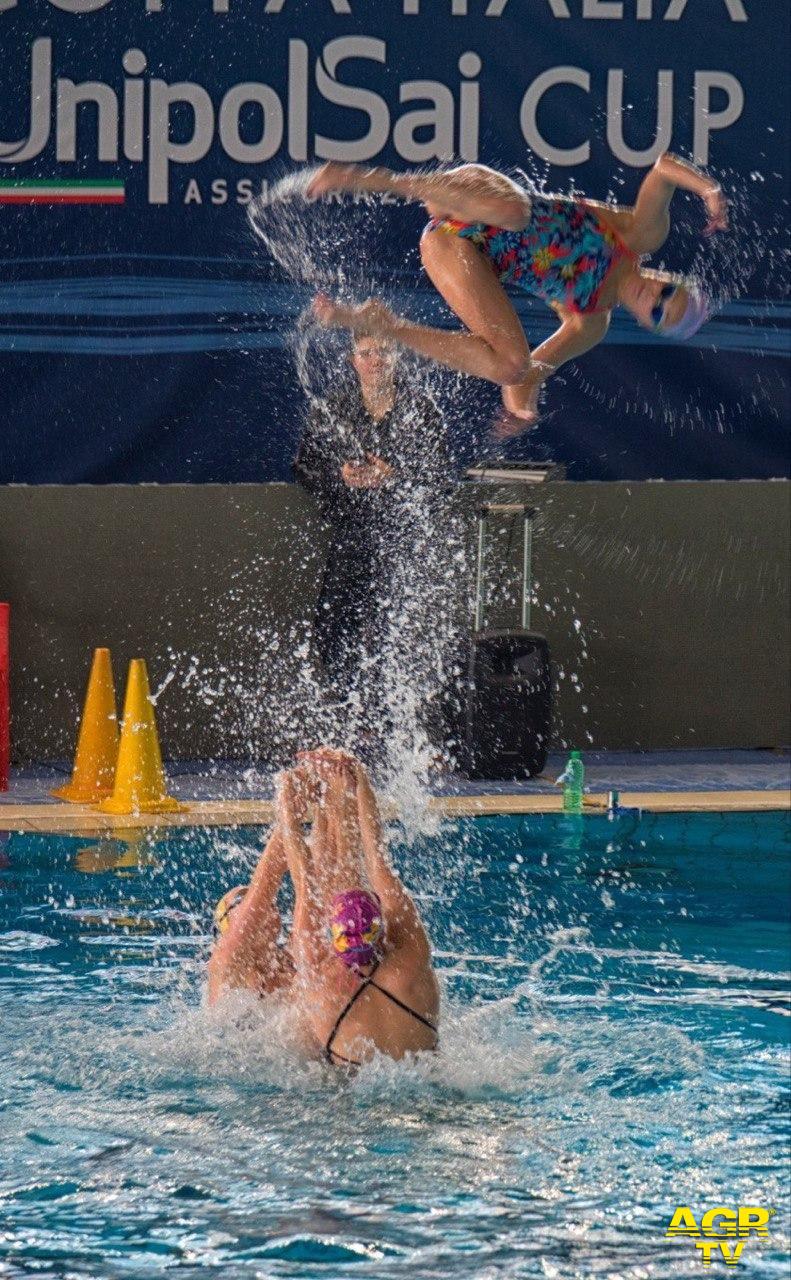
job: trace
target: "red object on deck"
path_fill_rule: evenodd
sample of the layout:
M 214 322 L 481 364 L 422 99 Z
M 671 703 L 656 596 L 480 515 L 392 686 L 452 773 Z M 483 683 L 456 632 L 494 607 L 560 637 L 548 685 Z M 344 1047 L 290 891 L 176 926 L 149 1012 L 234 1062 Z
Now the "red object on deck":
M 10 606 L 6 603 L 0 603 L 0 791 L 8 790 L 10 755 L 10 713 L 9 690 L 9 624 Z

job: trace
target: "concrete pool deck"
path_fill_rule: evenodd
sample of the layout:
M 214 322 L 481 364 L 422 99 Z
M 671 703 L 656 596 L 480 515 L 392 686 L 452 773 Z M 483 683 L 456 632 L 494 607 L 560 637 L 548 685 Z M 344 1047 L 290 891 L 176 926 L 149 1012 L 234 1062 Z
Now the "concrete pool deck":
M 265 825 L 272 821 L 272 770 L 231 762 L 170 762 L 166 767 L 170 791 L 186 808 L 173 814 L 103 815 L 91 807 L 54 800 L 49 793 L 71 775 L 68 764 L 52 763 L 12 772 L 8 791 L 0 794 L 0 831 L 82 833 L 151 827 Z M 608 791 L 619 790 L 621 805 L 653 812 L 754 811 L 791 809 L 791 756 L 790 752 L 744 751 L 586 752 L 586 811 L 595 812 L 606 808 Z M 551 755 L 543 775 L 525 782 L 470 781 L 452 774 L 438 779 L 430 786 L 429 808 L 450 816 L 560 812 L 562 797 L 552 781 L 562 770 L 566 755 Z

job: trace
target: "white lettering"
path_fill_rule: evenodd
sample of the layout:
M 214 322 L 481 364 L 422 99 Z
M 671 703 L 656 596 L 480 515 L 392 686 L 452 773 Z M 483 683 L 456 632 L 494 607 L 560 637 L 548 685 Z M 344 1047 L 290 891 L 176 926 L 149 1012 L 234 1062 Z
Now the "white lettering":
M 323 97 L 336 105 L 364 112 L 369 118 L 369 129 L 361 138 L 351 141 L 339 141 L 316 134 L 314 150 L 318 158 L 345 161 L 364 161 L 376 155 L 387 144 L 390 128 L 390 116 L 386 102 L 377 94 L 362 88 L 340 84 L 334 76 L 340 62 L 348 58 L 366 58 L 385 64 L 387 48 L 385 42 L 374 38 L 353 36 L 334 39 L 325 46 L 322 58 L 316 64 L 316 84 Z
M 214 110 L 211 98 L 202 86 L 189 82 L 171 84 L 159 79 L 152 79 L 150 90 L 149 183 L 149 201 L 153 204 L 168 203 L 170 163 L 192 163 L 205 157 L 212 144 L 214 131 Z M 181 144 L 171 140 L 171 107 L 178 102 L 184 102 L 191 108 L 193 115 L 193 127 L 191 139 Z
M 581 19 L 624 19 L 624 0 L 582 0 Z M 47 0 L 54 8 L 75 15 L 95 13 L 108 6 L 113 0 Z M 749 16 L 743 0 L 722 0 L 731 22 L 748 22 Z M 663 16 L 665 21 L 678 21 L 685 13 L 690 0 L 667 0 L 667 8 Z M 559 19 L 573 18 L 567 0 L 546 0 L 552 17 Z M 653 16 L 654 0 L 634 0 L 636 8 L 635 16 L 639 20 L 651 20 Z M 490 17 L 502 17 L 511 0 L 489 0 L 483 16 Z M 469 0 L 450 0 L 450 17 L 469 17 Z M 342 16 L 353 16 L 350 0 L 329 0 L 333 13 Z M 279 15 L 285 9 L 287 0 L 265 0 L 264 15 Z M 403 0 L 403 15 L 418 16 L 421 12 L 421 0 Z M 230 0 L 212 0 L 212 13 L 222 15 L 230 14 Z M 164 0 L 145 0 L 145 12 L 162 13 Z M 0 13 L 16 8 L 20 0 L 0 0 Z
M 333 9 L 336 14 L 340 14 L 351 15 L 352 11 L 350 6 L 347 0 L 330 0 Z M 285 0 L 267 0 L 264 10 L 265 14 L 274 13 L 279 13 L 284 9 Z
M 110 0 L 49 0 L 50 4 L 63 11 L 75 14 L 82 14 L 94 12 L 104 7 L 112 1 Z
M 468 16 L 468 0 L 451 0 L 451 16 Z M 420 0 L 404 0 L 403 9 L 403 14 L 407 16 L 418 15 L 420 12 Z
M 724 0 L 731 22 L 748 22 L 748 16 L 743 4 L 742 0 Z M 680 19 L 686 9 L 688 0 L 671 0 L 663 20 L 670 21 L 676 21 Z
M 248 163 L 261 163 L 271 158 L 277 151 L 282 143 L 284 128 L 283 110 L 279 97 L 269 85 L 253 82 L 246 82 L 237 85 L 228 91 L 221 103 L 219 129 L 221 142 L 227 154 L 236 161 Z M 263 118 L 262 134 L 258 142 L 250 144 L 243 141 L 240 132 L 240 121 L 242 109 L 246 103 L 255 103 L 260 106 Z
M 432 159 L 445 160 L 452 159 L 454 154 L 454 120 L 455 104 L 451 90 L 439 82 L 427 80 L 417 80 L 404 83 L 400 88 L 399 101 L 404 102 L 426 99 L 434 102 L 432 107 L 405 113 L 396 123 L 393 133 L 393 143 L 398 154 L 404 159 L 413 163 L 421 163 Z M 415 135 L 419 128 L 431 128 L 432 134 L 423 141 L 418 141 Z
M 0 141 L 0 161 L 17 164 L 39 156 L 49 140 L 51 127 L 52 93 L 51 77 L 52 67 L 52 40 L 46 36 L 34 41 L 31 53 L 30 125 L 27 139 L 9 143 Z
M 569 166 L 585 163 L 590 158 L 590 145 L 588 141 L 574 148 L 555 147 L 542 136 L 537 126 L 537 114 L 540 101 L 548 90 L 560 84 L 570 84 L 582 89 L 586 94 L 590 92 L 590 74 L 581 68 L 572 66 L 560 66 L 541 73 L 525 92 L 520 109 L 520 126 L 526 142 L 540 156 L 551 163 Z
M 566 0 L 547 0 L 554 18 L 568 19 L 572 16 L 567 4 Z M 510 0 L 491 0 L 485 12 L 485 17 L 501 17 Z
M 743 88 L 738 80 L 731 74 L 723 71 L 699 71 L 695 73 L 694 102 L 693 157 L 695 163 L 705 165 L 709 164 L 710 134 L 715 131 L 724 129 L 735 123 L 741 116 L 745 101 Z M 727 104 L 719 111 L 711 111 L 711 94 L 713 90 L 723 91 L 727 96 Z
M 199 185 L 196 179 L 191 179 L 188 184 L 185 194 L 184 200 L 184 204 L 196 203 L 203 204 L 202 196 Z
M 472 82 L 471 78 L 478 76 L 482 68 L 482 62 L 479 56 L 471 50 L 461 55 L 458 64 L 460 73 L 471 80 L 462 81 L 460 91 L 458 152 L 461 159 L 465 161 L 477 161 L 479 152 L 480 91 L 478 83 Z
M 142 161 L 144 157 L 144 84 L 141 80 L 126 80 L 124 88 L 124 133 L 123 146 L 125 158 L 132 161 Z M 147 59 L 140 49 L 128 49 L 122 60 L 123 67 L 129 76 L 139 76 L 147 68 Z
M 228 188 L 226 179 L 215 179 L 210 186 L 212 192 L 211 201 L 213 205 L 224 205 L 228 199 Z
M 624 73 L 622 69 L 613 69 L 608 73 L 607 94 L 607 139 L 614 156 L 623 163 L 636 168 L 648 167 L 669 147 L 673 129 L 673 71 L 663 69 L 657 73 L 657 106 L 656 131 L 653 143 L 646 149 L 634 150 L 626 144 L 623 133 Z
M 242 205 L 249 204 L 253 197 L 251 180 L 243 179 L 236 184 L 237 197 L 236 198 L 236 203 Z M 262 183 L 262 198 L 265 197 L 266 182 Z
M 623 19 L 623 5 L 622 0 L 583 0 L 583 6 L 582 17 L 594 19 Z
M 77 105 L 91 102 L 97 107 L 98 159 L 104 163 L 118 160 L 118 125 L 119 117 L 118 100 L 113 90 L 106 84 L 99 82 L 85 82 L 79 85 L 66 78 L 57 80 L 57 112 L 56 157 L 59 162 L 74 162 L 77 157 Z
M 308 140 L 307 135 L 308 113 L 308 47 L 305 41 L 295 39 L 289 41 L 288 145 L 288 152 L 290 159 L 298 161 L 306 161 L 308 157 Z

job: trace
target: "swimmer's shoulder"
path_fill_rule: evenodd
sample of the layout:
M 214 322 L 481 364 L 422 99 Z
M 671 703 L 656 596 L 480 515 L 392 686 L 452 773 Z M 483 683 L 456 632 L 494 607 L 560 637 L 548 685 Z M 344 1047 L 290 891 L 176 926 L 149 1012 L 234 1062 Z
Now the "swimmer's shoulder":
M 394 952 L 385 955 L 376 974 L 376 981 L 400 1000 L 425 1016 L 438 1007 L 439 995 L 439 985 L 432 963 L 412 953 L 409 947 L 400 947 Z

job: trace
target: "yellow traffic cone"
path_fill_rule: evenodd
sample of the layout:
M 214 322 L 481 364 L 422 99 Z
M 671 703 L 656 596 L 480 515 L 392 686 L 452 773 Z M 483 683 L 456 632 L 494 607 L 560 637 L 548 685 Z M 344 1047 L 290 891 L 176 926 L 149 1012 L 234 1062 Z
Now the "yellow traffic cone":
M 71 782 L 51 792 L 56 798 L 75 803 L 94 803 L 111 793 L 119 746 L 119 735 L 110 650 L 106 648 L 97 648 L 94 652 L 78 739 Z
M 97 805 L 101 812 L 119 815 L 174 812 L 187 807 L 166 794 L 164 772 L 153 707 L 151 700 L 145 660 L 137 658 L 130 662 L 125 698 L 124 713 L 114 785 L 112 795 Z

